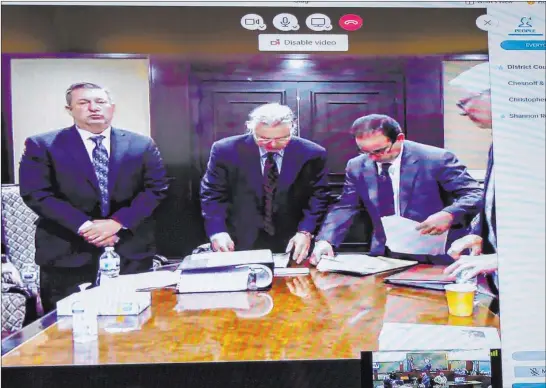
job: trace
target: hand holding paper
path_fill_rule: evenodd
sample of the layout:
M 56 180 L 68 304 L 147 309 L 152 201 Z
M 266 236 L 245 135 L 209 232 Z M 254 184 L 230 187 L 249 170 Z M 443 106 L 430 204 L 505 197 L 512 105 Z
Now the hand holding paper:
M 421 231 L 421 234 L 439 235 L 444 233 L 448 231 L 452 224 L 454 218 L 452 214 L 444 211 L 440 211 L 428 217 L 425 221 L 418 225 L 417 225 L 416 229 Z
M 436 255 L 440 255 L 445 253 L 445 248 L 449 226 L 442 234 L 424 234 L 416 228 L 420 225 L 424 225 L 410 219 L 394 215 L 381 218 L 387 239 L 386 244 L 392 252 L 419 255 L 419 254 Z M 433 226 L 428 225 L 427 230 Z M 428 220 L 436 215 L 432 215 Z M 443 217 L 439 216 L 440 220 Z

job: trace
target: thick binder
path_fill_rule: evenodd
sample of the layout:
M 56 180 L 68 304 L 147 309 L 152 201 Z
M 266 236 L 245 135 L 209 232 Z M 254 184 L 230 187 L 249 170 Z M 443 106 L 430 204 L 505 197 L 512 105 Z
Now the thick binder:
M 218 252 L 209 252 L 191 255 L 185 258 L 179 267 L 180 275 L 177 287 L 177 293 L 235 292 L 240 291 L 264 291 L 270 289 L 273 281 L 275 265 L 272 252 L 268 250 L 255 250 L 253 251 Z

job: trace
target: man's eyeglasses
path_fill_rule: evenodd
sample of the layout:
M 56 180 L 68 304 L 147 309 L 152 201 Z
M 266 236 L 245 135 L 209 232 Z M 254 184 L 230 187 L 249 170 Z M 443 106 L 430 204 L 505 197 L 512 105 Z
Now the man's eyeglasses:
M 464 116 L 468 116 L 467 107 L 472 100 L 481 98 L 485 93 L 486 92 L 482 92 L 482 93 L 475 94 L 469 97 L 459 100 L 456 104 L 457 107 L 461 110 L 460 115 Z
M 285 142 L 290 140 L 292 136 L 292 135 L 285 136 L 281 137 L 269 138 L 259 137 L 255 135 L 254 137 L 257 142 L 262 143 L 270 143 L 274 141 L 277 142 Z
M 376 156 L 385 154 L 386 153 L 390 152 L 394 144 L 394 143 L 391 142 L 391 144 L 385 147 L 371 151 L 366 151 L 359 149 L 359 153 L 361 154 L 368 155 L 372 155 Z

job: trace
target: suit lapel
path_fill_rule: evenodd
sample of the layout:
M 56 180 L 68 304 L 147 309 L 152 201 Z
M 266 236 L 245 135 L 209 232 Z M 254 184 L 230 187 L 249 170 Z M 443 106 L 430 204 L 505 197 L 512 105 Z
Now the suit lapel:
M 367 194 L 371 204 L 373 208 L 368 208 L 367 210 L 372 218 L 372 219 L 376 216 L 375 218 L 380 218 L 379 207 L 379 203 L 377 173 L 377 166 L 375 162 L 370 159 L 365 159 L 363 163 L 363 167 L 361 170 L 367 189 Z
M 241 152 L 241 159 L 242 163 L 241 167 L 245 172 L 245 174 L 248 178 L 249 184 L 254 190 L 258 199 L 261 199 L 263 195 L 263 176 L 261 170 L 261 163 L 259 149 L 251 135 L 249 135 L 245 138 Z
M 75 162 L 75 170 L 80 171 L 90 183 L 93 188 L 98 192 L 99 192 L 98 182 L 95 171 L 86 148 L 80 135 L 75 126 L 73 126 L 67 130 L 66 139 L 64 147 L 67 152 Z
M 301 159 L 298 157 L 301 155 L 300 151 L 297 146 L 296 140 L 293 139 L 288 145 L 285 149 L 283 154 L 281 171 L 280 173 L 277 191 L 279 192 L 283 192 L 287 191 L 295 180 L 300 170 Z
M 415 181 L 419 167 L 417 163 L 418 161 L 417 157 L 412 152 L 410 142 L 405 142 L 403 152 L 401 157 L 400 172 L 399 197 L 400 215 L 404 217 L 407 206 L 410 202 Z
M 125 133 L 113 128 L 112 127 L 111 134 L 111 145 L 109 161 L 108 184 L 108 188 L 110 195 L 114 188 L 117 178 L 119 174 L 119 170 L 123 160 L 125 154 L 129 148 L 129 137 Z

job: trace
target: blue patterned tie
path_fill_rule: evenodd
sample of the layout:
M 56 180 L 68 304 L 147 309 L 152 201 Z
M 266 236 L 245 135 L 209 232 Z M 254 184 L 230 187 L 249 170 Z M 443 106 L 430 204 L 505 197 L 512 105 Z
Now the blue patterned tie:
M 394 196 L 394 192 L 391 178 L 389 173 L 389 169 L 392 164 L 390 163 L 381 163 L 381 172 L 378 176 L 378 188 L 379 202 L 380 216 L 383 217 L 388 216 L 395 215 Z
M 108 173 L 109 169 L 108 164 L 109 160 L 106 148 L 102 143 L 102 141 L 106 136 L 98 135 L 90 138 L 95 144 L 92 154 L 93 164 L 99 184 L 101 204 L 101 209 L 102 217 L 106 217 L 109 213 L 109 204 L 108 181 Z

